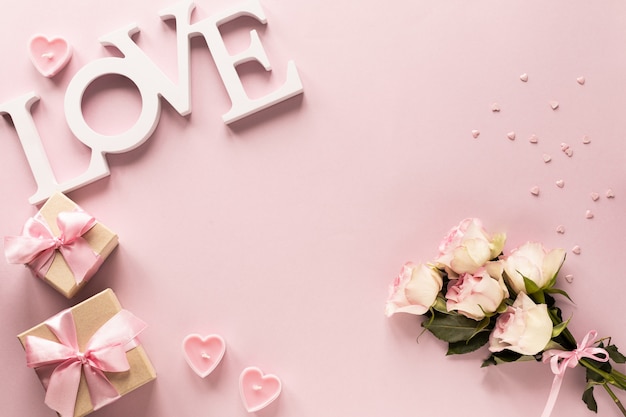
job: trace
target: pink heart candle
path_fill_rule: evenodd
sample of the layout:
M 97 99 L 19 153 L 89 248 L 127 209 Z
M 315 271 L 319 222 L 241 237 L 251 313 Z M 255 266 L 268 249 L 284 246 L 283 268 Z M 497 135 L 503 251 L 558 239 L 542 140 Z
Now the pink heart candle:
M 220 363 L 226 351 L 226 347 L 224 339 L 218 335 L 209 335 L 205 337 L 197 334 L 189 334 L 183 341 L 183 351 L 186 361 L 194 372 L 203 378 L 209 375 Z
M 72 54 L 72 49 L 70 44 L 64 38 L 58 37 L 50 39 L 43 35 L 34 35 L 29 42 L 29 54 L 35 68 L 45 77 L 50 78 L 59 73 L 70 61 Z
M 240 391 L 245 408 L 249 412 L 256 412 L 266 407 L 276 399 L 280 394 L 282 386 L 279 378 L 272 374 L 264 374 L 258 367 L 248 367 L 243 370 L 239 378 Z

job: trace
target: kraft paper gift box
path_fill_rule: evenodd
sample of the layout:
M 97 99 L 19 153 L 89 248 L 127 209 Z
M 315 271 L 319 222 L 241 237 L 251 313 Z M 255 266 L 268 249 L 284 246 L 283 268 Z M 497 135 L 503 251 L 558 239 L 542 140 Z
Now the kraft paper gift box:
M 118 238 L 116 234 L 83 210 L 71 200 L 61 193 L 56 193 L 44 204 L 36 215 L 27 221 L 21 236 L 5 237 L 5 254 L 9 263 L 21 263 L 26 265 L 39 277 L 68 298 L 72 298 L 89 280 L 118 244 Z
M 58 314 L 18 336 L 26 352 L 27 366 L 34 369 L 46 391 L 45 403 L 62 417 L 81 417 L 112 402 L 156 378 L 156 373 L 142 346 L 136 337 L 147 325 L 122 307 L 112 289 L 107 289 L 79 304 Z

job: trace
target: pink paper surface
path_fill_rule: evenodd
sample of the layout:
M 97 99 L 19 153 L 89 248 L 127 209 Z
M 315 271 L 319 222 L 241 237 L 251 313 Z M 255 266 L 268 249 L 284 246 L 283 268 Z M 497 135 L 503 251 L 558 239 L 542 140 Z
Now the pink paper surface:
M 231 105 L 206 45 L 199 39 L 192 40 L 192 114 L 182 118 L 166 103 L 155 135 L 133 152 L 108 156 L 112 175 L 68 195 L 119 234 L 120 246 L 74 300 L 68 301 L 20 267 L 0 262 L 0 350 L 3 360 L 0 387 L 0 412 L 7 416 L 54 416 L 43 402 L 43 391 L 33 371 L 25 367 L 24 355 L 15 335 L 105 288 L 113 288 L 124 306 L 150 325 L 141 339 L 159 375 L 155 382 L 92 414 L 98 416 L 248 416 L 239 398 L 238 376 L 246 366 L 257 366 L 282 378 L 282 396 L 257 415 L 265 417 L 482 415 L 539 416 L 553 380 L 548 365 L 529 363 L 480 369 L 486 350 L 461 357 L 444 357 L 445 346 L 428 334 L 415 341 L 421 329 L 415 316 L 383 316 L 388 286 L 405 261 L 430 261 L 447 230 L 467 216 L 480 217 L 490 232 L 508 232 L 507 250 L 533 239 L 569 250 L 562 275 L 573 274 L 573 283 L 559 282 L 577 304 L 561 303 L 576 338 L 593 328 L 626 350 L 624 289 L 621 266 L 625 244 L 626 156 L 626 2 L 574 0 L 403 2 L 262 0 L 267 26 L 245 17 L 222 29 L 233 54 L 246 47 L 249 29 L 257 29 L 274 70 L 269 74 L 248 63 L 240 68 L 249 96 L 260 96 L 283 84 L 288 59 L 296 62 L 305 94 L 226 127 L 221 118 Z M 67 180 L 86 170 L 90 150 L 72 136 L 63 114 L 63 94 L 74 73 L 92 60 L 118 53 L 99 44 L 98 38 L 133 22 L 142 29 L 135 42 L 175 81 L 177 72 L 174 26 L 161 22 L 157 12 L 175 3 L 169 0 L 46 1 L 26 0 L 9 4 L 0 15 L 2 66 L 0 104 L 33 90 L 42 97 L 32 113 L 59 181 Z M 27 202 L 36 187 L 15 131 L 7 120 L 0 120 L 0 234 L 15 235 L 36 209 Z M 92 85 L 83 104 L 86 118 L 94 129 L 109 134 L 127 130 L 139 115 L 141 100 L 130 81 L 109 76 Z M 36 33 L 67 38 L 75 52 L 69 65 L 53 79 L 42 78 L 29 60 L 26 42 Z M 181 351 L 181 340 L 190 333 L 222 335 L 229 346 L 220 366 L 204 380 L 187 366 Z M 553 417 L 592 415 L 580 400 L 584 385 L 583 369 L 568 370 Z M 197 0 L 196 20 L 235 3 L 224 0 Z M 601 416 L 620 416 L 603 391 L 596 391 Z M 561 151 L 561 142 L 573 149 L 572 158 Z M 535 197 L 528 191 L 536 185 L 541 192 Z M 604 196 L 609 187 L 616 198 Z

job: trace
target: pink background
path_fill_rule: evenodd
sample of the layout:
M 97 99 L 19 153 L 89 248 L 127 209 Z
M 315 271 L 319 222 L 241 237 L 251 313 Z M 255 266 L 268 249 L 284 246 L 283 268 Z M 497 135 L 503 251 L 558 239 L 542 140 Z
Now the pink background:
M 480 369 L 486 350 L 462 357 L 444 357 L 445 346 L 427 333 L 416 344 L 420 320 L 400 315 L 387 319 L 383 314 L 388 285 L 405 261 L 430 261 L 447 230 L 466 216 L 481 217 L 489 231 L 507 231 L 507 250 L 531 239 L 569 250 L 563 273 L 574 275 L 574 283 L 560 282 L 577 304 L 562 303 L 576 338 L 593 328 L 626 350 L 623 270 L 626 127 L 626 3 L 619 1 L 408 1 L 388 3 L 369 1 L 261 1 L 269 22 L 266 27 L 247 18 L 224 27 L 224 36 L 233 53 L 245 46 L 250 28 L 257 28 L 275 70 L 269 75 L 253 64 L 240 69 L 251 97 L 271 91 L 284 82 L 287 60 L 295 60 L 304 86 L 305 94 L 227 127 L 220 118 L 231 105 L 204 41 L 192 41 L 192 115 L 182 118 L 165 103 L 159 126 L 148 142 L 132 152 L 108 156 L 112 176 L 71 193 L 70 197 L 119 234 L 120 245 L 100 271 L 73 301 L 67 300 L 19 266 L 0 263 L 0 352 L 2 359 L 0 411 L 5 416 L 54 416 L 43 402 L 43 391 L 33 372 L 25 367 L 23 351 L 14 335 L 105 288 L 113 287 L 123 305 L 151 325 L 141 338 L 159 374 L 156 381 L 97 412 L 93 416 L 246 416 L 236 384 L 242 368 L 255 365 L 282 378 L 284 389 L 276 403 L 256 414 L 263 417 L 466 415 L 539 416 L 553 380 L 547 365 L 531 363 Z M 135 40 L 171 78 L 176 79 L 174 29 L 160 21 L 157 13 L 175 0 L 63 1 L 23 0 L 2 8 L 0 103 L 34 90 L 42 97 L 32 113 L 60 182 L 81 174 L 88 164 L 89 150 L 71 135 L 63 114 L 63 94 L 71 78 L 84 64 L 117 52 L 99 45 L 97 38 L 135 21 L 142 30 Z M 0 123 L 0 234 L 13 235 L 36 210 L 26 201 L 36 188 L 14 128 L 4 119 Z M 140 109 L 140 100 L 129 81 L 96 82 L 83 105 L 91 126 L 103 133 L 116 133 L 131 127 Z M 38 33 L 66 36 L 76 50 L 69 66 L 51 81 L 38 74 L 26 54 L 27 39 Z M 195 375 L 183 359 L 180 343 L 188 333 L 219 333 L 227 340 L 227 353 L 220 367 L 204 380 Z M 579 399 L 585 384 L 582 369 L 569 370 L 553 416 L 592 415 Z M 197 0 L 198 20 L 233 3 L 225 0 Z M 619 416 L 600 388 L 596 392 L 601 416 Z M 571 159 L 560 151 L 564 141 L 575 151 Z M 536 184 L 542 189 L 538 198 L 528 192 Z M 493 101 L 501 104 L 501 113 L 490 111 Z M 608 188 L 615 190 L 615 199 L 604 198 Z M 536 145 L 527 140 L 533 132 L 540 138 Z M 576 244 L 583 249 L 578 257 L 570 252 Z M 548 104 L 551 99 L 561 104 L 555 112 Z M 549 165 L 542 162 L 543 153 L 553 156 Z M 589 193 L 598 192 L 602 198 L 593 203 Z M 566 181 L 563 190 L 554 185 L 557 179 Z M 583 87 L 575 81 L 580 76 L 587 78 Z M 581 144 L 585 134 L 592 144 Z

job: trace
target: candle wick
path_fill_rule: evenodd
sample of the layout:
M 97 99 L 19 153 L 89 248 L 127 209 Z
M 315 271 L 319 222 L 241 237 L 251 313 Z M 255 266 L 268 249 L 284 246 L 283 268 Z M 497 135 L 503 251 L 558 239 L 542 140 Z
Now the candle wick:
M 50 52 L 49 52 L 42 54 L 41 57 L 44 58 L 50 59 L 54 58 L 54 53 Z
M 255 384 L 255 385 L 252 386 L 252 388 L 254 391 L 258 391 L 262 390 L 262 386 L 260 385 Z
M 211 356 L 204 352 L 202 352 L 201 355 L 202 358 L 207 359 L 211 359 Z

